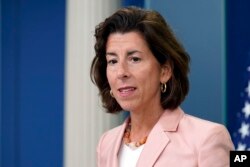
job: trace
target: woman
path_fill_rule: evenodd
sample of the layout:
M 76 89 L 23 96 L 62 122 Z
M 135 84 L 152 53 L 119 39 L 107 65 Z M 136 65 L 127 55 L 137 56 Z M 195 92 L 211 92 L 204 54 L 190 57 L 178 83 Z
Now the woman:
M 188 167 L 198 166 L 205 167 L 217 166 L 220 167 L 229 166 L 229 151 L 234 148 L 229 133 L 223 125 L 207 121 L 185 114 L 179 106 L 187 95 L 189 88 L 188 74 L 190 57 L 181 45 L 176 39 L 170 28 L 161 15 L 155 11 L 148 11 L 143 9 L 132 7 L 120 9 L 97 26 L 95 32 L 96 41 L 95 48 L 96 55 L 92 63 L 91 70 L 91 77 L 93 82 L 98 86 L 104 108 L 110 113 L 114 113 L 122 111 L 130 111 L 129 116 L 122 125 L 110 130 L 103 135 L 100 140 L 97 149 L 98 167 L 149 167 L 154 166 L 163 167 L 167 166 Z

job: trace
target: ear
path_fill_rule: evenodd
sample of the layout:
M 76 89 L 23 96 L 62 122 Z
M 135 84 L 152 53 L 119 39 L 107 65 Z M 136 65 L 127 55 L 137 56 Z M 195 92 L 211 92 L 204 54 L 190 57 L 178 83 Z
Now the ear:
M 168 62 L 166 63 L 161 66 L 161 75 L 160 82 L 163 83 L 169 82 L 167 81 L 171 78 L 172 74 L 172 68 Z

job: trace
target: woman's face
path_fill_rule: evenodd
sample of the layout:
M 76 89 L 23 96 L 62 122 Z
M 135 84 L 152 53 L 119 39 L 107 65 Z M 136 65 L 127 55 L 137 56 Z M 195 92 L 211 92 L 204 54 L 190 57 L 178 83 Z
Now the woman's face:
M 116 100 L 123 109 L 129 111 L 138 111 L 146 109 L 149 107 L 151 108 L 156 106 L 159 107 L 160 103 L 160 83 L 166 83 L 171 75 L 171 71 L 168 65 L 161 66 L 156 59 L 148 47 L 146 42 L 140 33 L 136 32 L 130 32 L 126 33 L 116 33 L 110 34 L 107 41 L 106 50 L 107 69 L 106 70 L 107 78 L 112 91 Z

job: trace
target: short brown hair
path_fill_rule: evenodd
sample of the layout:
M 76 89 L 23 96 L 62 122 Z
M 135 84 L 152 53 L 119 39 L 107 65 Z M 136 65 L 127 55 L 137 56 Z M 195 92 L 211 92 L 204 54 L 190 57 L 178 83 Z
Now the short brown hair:
M 170 27 L 159 13 L 155 11 L 147 10 L 135 7 L 127 7 L 125 8 L 121 8 L 112 15 L 96 26 L 95 33 L 96 42 L 95 45 L 95 56 L 92 62 L 90 74 L 92 82 L 96 84 L 99 89 L 99 91 L 104 108 L 110 113 L 115 113 L 121 111 L 122 109 L 115 99 L 110 94 L 110 87 L 107 79 L 106 72 L 107 63 L 106 60 L 106 46 L 107 40 L 110 34 L 118 32 L 120 33 L 133 32 L 131 31 L 139 32 L 143 36 L 151 51 L 161 65 L 168 63 L 171 67 L 172 71 L 172 75 L 170 79 L 167 83 L 167 90 L 165 93 L 161 93 L 161 104 L 164 109 L 173 109 L 179 106 L 186 96 L 189 90 L 189 79 L 188 81 L 189 64 L 190 58 L 188 54 L 176 38 Z

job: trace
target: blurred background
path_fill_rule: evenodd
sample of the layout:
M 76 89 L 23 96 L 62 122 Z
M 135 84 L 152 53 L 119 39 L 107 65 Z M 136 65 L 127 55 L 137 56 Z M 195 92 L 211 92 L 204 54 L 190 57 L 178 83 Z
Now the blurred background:
M 190 76 L 191 90 L 182 107 L 186 113 L 226 125 L 237 150 L 250 150 L 250 29 L 250 1 L 246 0 L 239 2 L 231 0 L 212 0 L 208 1 L 192 0 L 187 1 L 157 0 L 34 0 L 0 0 L 0 6 L 1 10 L 0 15 L 0 102 L 0 167 L 95 167 L 96 145 L 101 134 L 105 131 L 120 124 L 123 120 L 123 114 L 115 115 L 105 114 L 98 98 L 98 92 L 96 88 L 91 82 L 89 72 L 91 62 L 94 56 L 94 30 L 96 25 L 120 7 L 132 5 L 156 10 L 162 14 L 191 56 L 191 69 Z

